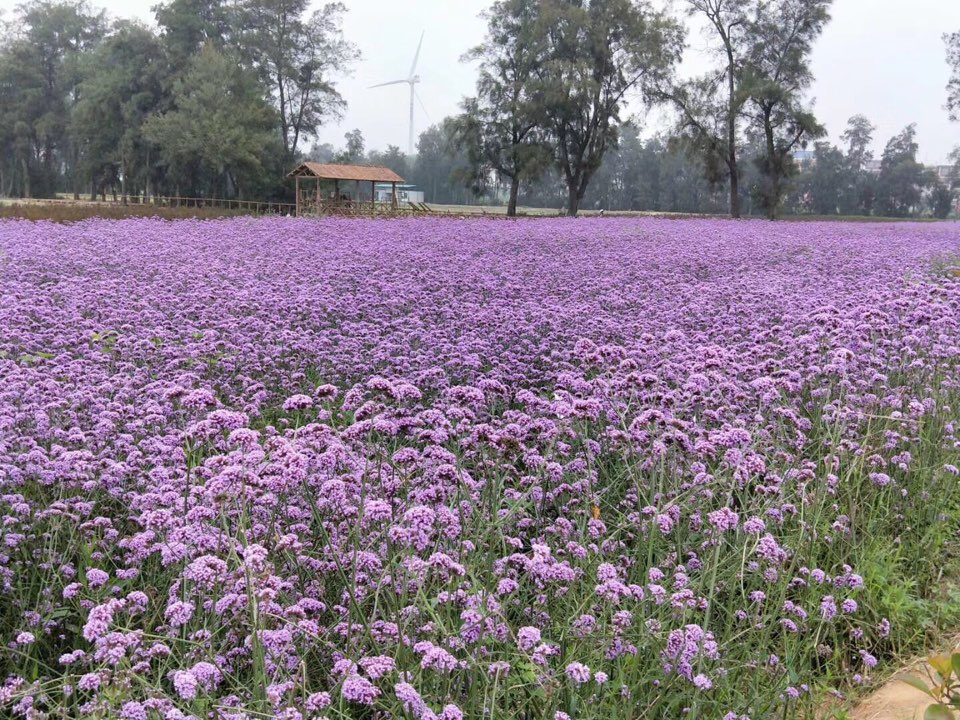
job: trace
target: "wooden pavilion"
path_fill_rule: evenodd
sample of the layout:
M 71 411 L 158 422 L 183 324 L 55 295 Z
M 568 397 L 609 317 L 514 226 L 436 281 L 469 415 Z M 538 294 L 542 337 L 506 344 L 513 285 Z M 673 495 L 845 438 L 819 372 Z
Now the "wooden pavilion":
M 376 213 L 377 207 L 375 187 L 379 183 L 389 183 L 393 189 L 389 205 L 391 212 L 398 209 L 397 184 L 405 182 L 403 178 L 388 168 L 379 166 L 324 164 L 304 161 L 287 175 L 296 181 L 296 215 L 333 213 L 352 214 Z M 370 203 L 362 201 L 361 184 L 370 182 Z

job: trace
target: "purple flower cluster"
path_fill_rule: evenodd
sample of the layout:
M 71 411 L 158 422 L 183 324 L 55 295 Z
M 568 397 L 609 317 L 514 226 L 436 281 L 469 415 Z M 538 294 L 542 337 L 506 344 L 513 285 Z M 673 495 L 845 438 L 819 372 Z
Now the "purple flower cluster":
M 851 667 L 861 679 L 896 647 L 898 625 L 871 607 L 875 593 L 856 571 L 868 547 L 899 542 L 902 557 L 930 555 L 923 533 L 960 500 L 955 408 L 960 399 L 960 281 L 935 272 L 935 259 L 960 252 L 960 233 L 951 225 L 782 224 L 622 219 L 308 221 L 281 219 L 88 221 L 72 225 L 0 221 L 0 625 L 1 715 L 117 717 L 224 718 L 407 717 L 450 720 L 526 710 L 533 717 L 604 718 L 628 704 L 668 718 L 696 706 L 699 717 L 803 716 L 810 687 Z

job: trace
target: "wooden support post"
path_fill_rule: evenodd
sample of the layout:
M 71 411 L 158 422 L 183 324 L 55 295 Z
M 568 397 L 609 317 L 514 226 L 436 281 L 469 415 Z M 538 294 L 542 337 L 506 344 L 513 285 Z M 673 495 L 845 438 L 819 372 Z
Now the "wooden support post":
M 376 201 L 375 196 L 375 181 L 371 181 L 371 215 L 375 215 L 376 211 L 376 207 L 375 205 Z
M 396 182 L 392 182 L 392 198 L 391 202 L 393 211 L 397 211 L 398 207 L 398 200 L 397 195 Z
M 354 213 L 359 213 L 361 205 L 360 204 L 361 200 L 360 199 L 360 182 L 358 179 L 356 182 L 356 194 L 355 201 L 353 209 Z
M 298 175 L 295 179 L 295 214 L 298 218 L 300 215 L 300 178 Z
M 339 208 L 341 203 L 340 193 L 339 188 L 339 180 L 335 178 L 334 183 L 334 200 L 335 206 Z

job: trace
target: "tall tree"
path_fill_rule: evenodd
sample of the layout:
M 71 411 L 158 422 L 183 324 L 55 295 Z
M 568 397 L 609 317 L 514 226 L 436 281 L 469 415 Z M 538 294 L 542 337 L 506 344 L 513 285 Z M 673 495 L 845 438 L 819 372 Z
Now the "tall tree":
M 640 131 L 636 122 L 628 120 L 619 126 L 617 143 L 607 151 L 584 199 L 584 206 L 612 210 L 628 210 L 651 209 L 656 202 L 657 188 L 659 181 L 659 158 L 657 154 L 649 151 L 640 138 Z
M 263 166 L 263 156 L 279 151 L 275 114 L 256 79 L 239 68 L 237 59 L 207 46 L 192 61 L 185 76 L 174 85 L 173 108 L 168 112 L 150 117 L 144 125 L 144 136 L 159 147 L 161 161 L 168 169 L 168 182 L 213 196 L 243 196 L 245 188 L 257 181 Z
M 26 108 L 24 88 L 39 83 L 32 64 L 21 62 L 24 45 L 19 41 L 5 34 L 0 36 L 0 119 L 0 196 L 30 196 L 31 163 L 33 156 L 29 123 L 25 120 Z
M 683 35 L 682 28 L 666 15 L 653 9 L 645 0 L 540 0 L 539 31 L 544 37 L 544 58 L 540 64 L 537 92 L 542 93 L 541 112 L 555 143 L 556 161 L 567 186 L 567 213 L 575 217 L 592 177 L 599 167 L 607 148 L 616 141 L 620 110 L 629 92 L 651 99 L 655 88 L 665 86 L 681 53 Z
M 240 22 L 243 30 L 236 41 L 260 73 L 262 81 L 271 89 L 278 112 L 280 132 L 287 162 L 291 163 L 296 156 L 301 139 L 314 135 L 325 119 L 342 115 L 345 103 L 335 84 L 335 77 L 344 73 L 359 55 L 355 47 L 344 38 L 342 30 L 342 17 L 347 8 L 340 2 L 327 3 L 307 17 L 309 0 L 242 0 L 240 7 Z
M 411 172 L 413 183 L 424 192 L 428 202 L 444 204 L 467 204 L 478 194 L 465 181 L 471 172 L 471 164 L 464 147 L 457 142 L 456 122 L 454 118 L 447 117 L 440 123 L 431 126 L 420 134 L 417 145 L 417 154 Z
M 759 189 L 760 201 L 770 219 L 777 218 L 784 195 L 784 180 L 796 171 L 792 152 L 808 140 L 822 136 L 826 132 L 809 110 L 804 107 L 802 96 L 813 80 L 809 59 L 813 43 L 829 20 L 829 10 L 832 0 L 776 0 L 757 4 L 747 29 L 751 42 L 744 69 L 744 88 L 749 97 L 749 115 L 753 131 L 762 139 L 763 152 L 757 160 L 762 179 Z
M 876 128 L 864 115 L 858 114 L 851 117 L 841 138 L 847 144 L 846 161 L 849 171 L 848 185 L 841 199 L 841 213 L 846 214 L 857 214 L 868 215 L 872 212 L 875 193 L 875 178 L 868 168 L 874 157 L 870 149 Z
M 951 73 L 947 88 L 948 97 L 946 106 L 951 120 L 960 121 L 960 30 L 943 36 L 947 51 L 947 60 Z
M 460 120 L 460 134 L 467 141 L 476 177 L 491 171 L 510 184 L 507 216 L 515 216 L 521 181 L 537 177 L 550 160 L 537 111 L 541 98 L 535 80 L 544 60 L 543 37 L 539 31 L 537 5 L 534 0 L 497 0 L 485 14 L 487 22 L 487 35 L 483 43 L 466 54 L 465 59 L 480 62 L 476 97 L 464 101 L 464 113 Z
M 204 47 L 210 45 L 221 51 L 226 50 L 231 41 L 232 30 L 237 20 L 225 0 L 170 0 L 152 7 L 168 58 L 172 66 L 174 76 L 182 75 L 195 55 Z
M 333 162 L 337 152 L 331 143 L 321 143 L 315 142 L 306 154 L 305 158 L 311 161 L 321 163 L 328 163 Z
M 845 156 L 839 149 L 827 142 L 817 142 L 814 147 L 816 160 L 805 174 L 804 190 L 809 199 L 810 209 L 818 215 L 833 215 L 841 211 L 841 207 L 849 180 L 849 172 Z
M 873 160 L 873 154 L 870 148 L 876 128 L 867 117 L 861 114 L 856 114 L 848 120 L 847 127 L 840 138 L 847 144 L 846 157 L 852 168 L 858 171 L 865 171 L 869 162 Z
M 148 115 L 161 109 L 165 99 L 166 71 L 163 49 L 157 36 L 144 26 L 126 21 L 119 21 L 110 36 L 86 57 L 82 65 L 82 78 L 79 88 L 80 97 L 71 115 L 71 135 L 79 151 L 80 165 L 77 173 L 88 185 L 93 195 L 109 179 L 115 177 L 119 180 L 124 201 L 132 188 L 151 194 L 152 160 L 156 160 L 155 149 L 143 136 L 143 125 Z
M 955 146 L 947 158 L 953 166 L 950 174 L 950 185 L 955 189 L 960 188 L 960 146 Z
M 409 170 L 408 159 L 398 146 L 389 144 L 385 151 L 370 151 L 367 158 L 370 164 L 388 168 L 392 170 L 402 177 L 406 178 L 409 174 Z
M 686 0 L 688 15 L 704 20 L 720 59 L 715 68 L 704 76 L 661 90 L 661 95 L 675 106 L 679 114 L 679 129 L 690 147 L 694 148 L 703 159 L 708 179 L 715 185 L 725 177 L 729 184 L 729 210 L 731 217 L 737 218 L 741 216 L 739 150 L 739 123 L 746 97 L 741 88 L 741 72 L 748 47 L 747 26 L 747 3 L 742 0 Z
M 960 123 L 960 30 L 943 36 L 947 49 L 947 60 L 951 73 L 947 88 L 948 93 L 946 106 L 951 120 Z M 960 146 L 957 146 L 951 154 L 951 159 L 954 163 L 954 169 L 952 173 L 951 181 L 947 189 L 953 193 L 960 184 Z
M 927 179 L 922 165 L 915 159 L 918 148 L 916 140 L 916 124 L 910 124 L 888 141 L 881 159 L 881 169 L 877 184 L 877 202 L 879 213 L 892 217 L 907 217 L 920 205 L 923 188 Z
M 932 173 L 928 182 L 931 188 L 928 200 L 932 216 L 938 219 L 943 219 L 947 218 L 953 208 L 955 193 L 948 184 L 944 182 L 934 173 Z
M 355 129 L 344 134 L 346 144 L 344 148 L 335 154 L 333 161 L 339 164 L 359 164 L 364 162 L 365 156 L 365 140 L 361 129 Z
M 56 190 L 57 180 L 63 167 L 71 174 L 77 159 L 75 149 L 71 146 L 68 126 L 70 111 L 78 99 L 80 56 L 100 40 L 105 30 L 104 12 L 92 10 L 85 2 L 38 0 L 18 7 L 12 39 L 4 49 L 0 65 L 0 86 L 6 86 L 8 127 L 13 127 L 12 150 L 19 173 L 19 193 L 27 196 L 52 194 Z

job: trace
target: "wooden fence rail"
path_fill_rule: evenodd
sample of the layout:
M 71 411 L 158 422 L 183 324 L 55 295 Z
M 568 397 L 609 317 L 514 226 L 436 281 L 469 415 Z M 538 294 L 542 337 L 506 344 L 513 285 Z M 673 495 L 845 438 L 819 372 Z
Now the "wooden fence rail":
M 76 200 L 62 194 L 55 198 L 25 200 L 20 202 L 52 206 L 130 208 L 199 209 L 218 209 L 256 215 L 272 215 L 295 216 L 297 211 L 296 203 L 259 200 L 179 196 L 129 196 L 125 199 L 119 196 Z M 300 215 L 309 216 L 398 217 L 416 215 L 439 214 L 487 213 L 480 206 L 432 207 L 424 202 L 402 201 L 396 204 L 380 201 L 324 200 L 318 205 L 311 199 L 301 204 Z
M 249 200 L 171 196 L 151 196 L 150 198 L 136 197 L 129 197 L 125 204 L 133 206 L 148 206 L 178 208 L 216 208 L 261 215 L 267 214 L 296 215 L 296 203 Z M 389 202 L 349 201 L 336 201 L 324 200 L 319 208 L 313 203 L 304 203 L 301 208 L 301 216 L 324 215 L 359 216 L 382 215 L 390 216 L 432 213 L 432 209 L 424 203 L 402 202 L 396 207 Z M 94 202 L 114 205 L 125 203 L 118 197 L 116 200 L 109 199 Z
M 293 215 L 296 206 L 292 203 L 258 200 L 230 199 L 222 198 L 204 198 L 177 196 L 152 196 L 148 198 L 136 197 L 127 198 L 126 204 L 164 207 L 187 208 L 211 208 L 242 211 L 258 215 L 266 214 Z M 105 201 L 116 204 L 124 204 L 121 199 Z

